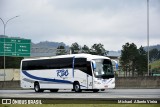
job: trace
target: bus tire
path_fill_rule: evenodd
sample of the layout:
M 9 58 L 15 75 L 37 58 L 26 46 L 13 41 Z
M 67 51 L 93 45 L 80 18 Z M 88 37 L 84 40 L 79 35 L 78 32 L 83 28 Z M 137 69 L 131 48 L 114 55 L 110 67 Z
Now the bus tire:
M 101 89 L 101 91 L 105 91 L 105 89 Z
M 95 93 L 99 91 L 99 89 L 94 89 L 93 92 Z
M 40 86 L 38 82 L 35 82 L 34 87 L 35 92 L 43 92 L 45 90 L 40 89 Z
M 50 92 L 58 92 L 58 89 L 50 89 Z
M 82 90 L 81 91 L 79 82 L 76 82 L 73 84 L 73 88 L 75 92 L 81 92 Z

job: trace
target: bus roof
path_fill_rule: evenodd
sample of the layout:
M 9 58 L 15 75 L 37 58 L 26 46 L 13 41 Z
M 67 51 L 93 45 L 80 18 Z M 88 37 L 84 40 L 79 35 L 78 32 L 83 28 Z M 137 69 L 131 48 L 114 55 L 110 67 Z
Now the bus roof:
M 96 55 L 86 54 L 71 54 L 67 55 L 62 55 L 47 57 L 43 57 L 31 58 L 27 58 L 22 60 L 22 61 L 33 60 L 46 59 L 50 59 L 63 58 L 73 57 L 78 58 L 87 58 L 87 60 L 98 59 L 110 59 L 110 58 L 103 56 Z

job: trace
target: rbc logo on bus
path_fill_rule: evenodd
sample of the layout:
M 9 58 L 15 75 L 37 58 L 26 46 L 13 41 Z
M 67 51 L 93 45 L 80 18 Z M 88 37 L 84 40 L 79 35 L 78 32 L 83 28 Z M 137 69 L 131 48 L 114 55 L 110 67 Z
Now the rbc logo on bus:
M 60 69 L 62 70 L 57 70 L 57 78 L 58 76 L 62 78 L 64 76 L 68 76 L 69 73 L 68 70 Z

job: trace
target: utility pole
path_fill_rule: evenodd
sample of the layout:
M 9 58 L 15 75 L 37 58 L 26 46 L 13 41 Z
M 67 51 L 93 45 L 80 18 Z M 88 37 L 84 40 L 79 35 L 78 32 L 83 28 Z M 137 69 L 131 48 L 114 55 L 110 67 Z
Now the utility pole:
M 149 66 L 149 0 L 147 0 L 147 40 L 148 50 L 147 48 L 148 52 L 148 75 L 149 77 L 149 72 L 150 74 L 149 69 L 150 69 Z

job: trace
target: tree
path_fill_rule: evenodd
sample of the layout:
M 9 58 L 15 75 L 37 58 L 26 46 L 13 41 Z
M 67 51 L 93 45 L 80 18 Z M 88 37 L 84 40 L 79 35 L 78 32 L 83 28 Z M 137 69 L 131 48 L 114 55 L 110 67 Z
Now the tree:
M 130 43 L 125 43 L 127 44 L 123 45 L 123 48 L 121 52 L 122 52 L 120 59 L 120 62 L 122 66 L 122 68 L 125 72 L 126 77 L 127 76 L 127 72 L 129 72 L 129 77 L 130 75 L 130 71 L 132 71 L 132 76 L 134 76 L 135 72 L 139 75 L 144 75 L 145 72 L 147 72 L 147 54 L 145 50 L 144 50 L 142 46 L 138 49 L 137 50 L 137 46 L 133 43 L 129 44 Z
M 90 53 L 90 50 L 88 46 L 84 45 L 82 48 L 82 53 Z
M 158 59 L 160 59 L 160 49 L 158 52 Z
M 143 76 L 146 71 L 147 73 L 147 64 L 148 66 L 147 59 L 147 54 L 145 50 L 144 50 L 142 46 L 138 49 L 139 54 L 136 58 L 135 64 L 136 66 L 136 70 L 138 74 L 138 75 L 142 75 Z
M 80 45 L 76 42 L 72 44 L 70 48 L 72 52 L 72 54 L 76 54 L 79 53 L 80 49 L 81 49 Z
M 129 43 L 126 43 L 126 44 L 122 46 L 121 54 L 120 61 L 121 66 L 122 64 L 122 69 L 124 72 L 124 77 L 126 75 L 127 77 L 126 72 L 127 74 L 127 68 L 129 65 L 129 58 L 128 53 Z
M 59 46 L 58 46 L 56 51 L 56 55 L 65 55 L 66 53 L 65 47 L 61 45 Z
M 104 49 L 104 45 L 100 43 L 98 44 L 94 44 L 91 48 L 91 49 L 90 53 L 96 55 L 105 55 L 106 54 L 106 50 Z
M 149 51 L 149 59 L 151 62 L 159 59 L 160 54 L 160 50 L 159 52 L 158 49 L 153 49 Z
M 137 47 L 134 43 L 128 44 L 130 43 L 126 43 L 126 44 L 122 46 L 122 51 L 121 52 L 122 54 L 121 55 L 120 62 L 122 66 L 122 68 L 125 72 L 126 77 L 127 75 L 127 71 L 129 71 L 129 77 L 130 75 L 130 71 L 132 71 L 132 76 L 134 76 L 135 70 L 136 69 L 135 64 L 136 58 L 138 55 L 138 51 Z

